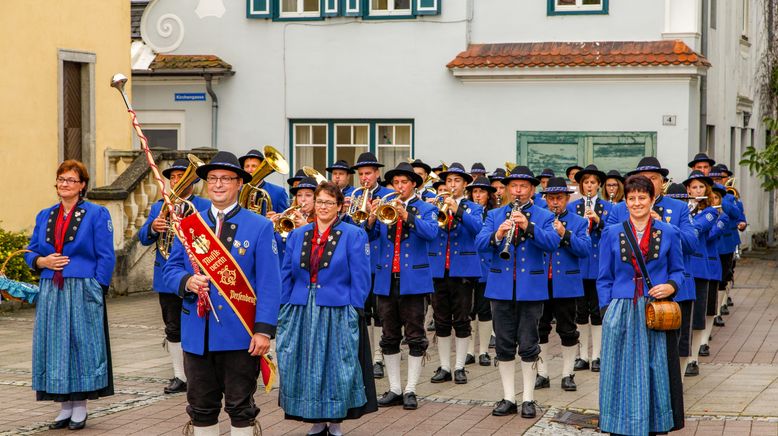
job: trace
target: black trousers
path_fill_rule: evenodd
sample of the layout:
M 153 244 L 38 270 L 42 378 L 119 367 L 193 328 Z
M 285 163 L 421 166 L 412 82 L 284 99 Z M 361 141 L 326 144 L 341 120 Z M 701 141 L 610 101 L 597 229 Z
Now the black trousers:
M 693 307 L 695 305 L 695 301 L 691 300 L 678 302 L 681 310 L 681 324 L 680 331 L 678 335 L 678 352 L 681 357 L 686 357 L 690 356 L 691 342 L 691 330 Z
M 583 279 L 584 296 L 578 299 L 576 314 L 576 323 L 581 324 L 602 325 L 602 318 L 599 307 L 599 302 L 595 279 Z
M 477 280 L 476 278 L 450 277 L 447 269 L 443 278 L 433 280 L 435 291 L 432 296 L 432 305 L 437 337 L 450 337 L 453 329 L 457 338 L 466 338 L 471 335 L 470 316 L 474 285 Z
M 409 347 L 409 355 L 417 357 L 424 356 L 428 346 L 424 324 L 424 320 L 426 304 L 425 294 L 407 295 L 400 295 L 399 288 L 399 278 L 392 278 L 389 296 L 376 295 L 379 316 L 382 321 L 382 337 L 380 343 L 383 355 L 391 355 L 399 353 L 404 331 L 405 340 Z
M 498 361 L 515 361 L 518 347 L 518 354 L 523 362 L 535 362 L 540 352 L 538 324 L 543 312 L 544 301 L 523 301 L 501 300 L 491 300 L 491 308 L 496 339 L 496 357 Z
M 692 317 L 692 330 L 704 330 L 706 322 L 706 314 L 708 294 L 709 281 L 705 279 L 701 279 L 695 278 L 695 298 Z
M 203 427 L 217 424 L 224 397 L 224 409 L 230 417 L 231 425 L 237 428 L 244 428 L 252 425 L 260 410 L 255 404 L 253 396 L 256 391 L 260 365 L 259 356 L 251 356 L 245 349 L 236 351 L 208 352 L 202 356 L 184 352 L 184 368 L 188 380 L 187 399 L 188 403 L 187 410 L 194 426 Z
M 719 254 L 722 272 L 722 279 L 719 283 L 718 290 L 725 290 L 728 283 L 733 280 L 733 259 L 734 253 L 730 253 L 726 254 Z
M 486 283 L 475 283 L 473 291 L 473 307 L 470 316 L 471 320 L 475 321 L 476 320 L 484 322 L 488 321 L 492 321 L 492 317 L 490 305 L 490 301 L 484 296 L 485 293 Z
M 377 327 L 381 327 L 382 326 L 377 307 L 376 296 L 373 291 L 375 280 L 375 274 L 371 274 L 371 289 L 369 294 L 365 302 L 364 309 L 365 314 L 366 322 L 368 326 L 372 324 Z
M 159 293 L 159 300 L 162 313 L 162 317 L 165 327 L 165 333 L 167 341 L 176 343 L 181 342 L 181 318 L 182 304 L 183 300 L 178 295 L 167 293 Z
M 721 282 L 714 280 L 708 280 L 708 288 L 706 304 L 706 316 L 716 316 L 718 313 L 718 293 L 717 295 L 719 284 Z
M 556 318 L 556 332 L 560 337 L 562 346 L 568 347 L 573 346 L 578 344 L 579 333 L 577 329 L 576 320 L 577 298 L 553 298 L 553 294 L 550 299 L 544 302 L 543 307 L 543 312 L 539 322 L 539 344 L 545 344 L 549 342 L 549 336 L 552 329 L 551 321 Z M 552 289 L 550 282 L 549 289 Z

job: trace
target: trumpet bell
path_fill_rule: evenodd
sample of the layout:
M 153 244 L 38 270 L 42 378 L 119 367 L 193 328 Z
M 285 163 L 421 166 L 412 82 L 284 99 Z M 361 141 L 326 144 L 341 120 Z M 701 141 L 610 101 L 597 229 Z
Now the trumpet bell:
M 313 168 L 308 166 L 303 166 L 302 169 L 305 174 L 309 177 L 313 177 L 316 181 L 318 185 L 322 183 L 327 182 L 327 180 L 323 175 Z

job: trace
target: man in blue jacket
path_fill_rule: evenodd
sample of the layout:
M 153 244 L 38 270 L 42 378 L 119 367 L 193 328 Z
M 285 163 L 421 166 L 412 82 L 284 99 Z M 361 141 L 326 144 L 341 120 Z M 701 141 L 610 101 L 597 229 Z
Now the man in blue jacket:
M 269 194 L 272 205 L 272 210 L 279 214 L 288 208 L 288 196 L 285 190 L 279 186 L 263 180 L 257 188 L 264 189 Z M 239 163 L 246 172 L 252 175 L 264 160 L 264 154 L 257 149 L 252 149 L 245 155 L 239 158 Z M 263 211 L 264 215 L 268 211 Z
M 514 382 L 517 347 L 521 362 L 523 381 L 523 397 L 521 416 L 525 418 L 535 418 L 534 386 L 536 379 L 536 362 L 540 353 L 538 325 L 543 309 L 543 303 L 548 297 L 548 272 L 544 254 L 558 248 L 561 238 L 553 228 L 554 214 L 531 203 L 531 195 L 539 182 L 526 166 L 516 166 L 502 181 L 506 186 L 506 193 L 512 201 L 505 206 L 489 211 L 484 225 L 476 240 L 476 246 L 479 251 L 491 251 L 492 261 L 486 287 L 485 296 L 491 300 L 493 323 L 496 336 L 496 352 L 504 393 L 503 398 L 493 410 L 492 415 L 501 416 L 517 413 Z
M 176 290 L 165 287 L 163 277 L 163 269 L 170 252 L 163 254 L 157 248 L 154 263 L 153 290 L 158 293 L 162 314 L 162 318 L 165 325 L 165 344 L 171 358 L 174 376 L 164 389 L 164 393 L 169 394 L 186 391 L 186 376 L 184 370 L 183 351 L 181 345 L 181 320 L 182 300 Z M 152 205 L 148 218 L 139 231 L 139 240 L 142 245 L 148 246 L 173 235 L 167 235 L 169 222 L 165 217 L 168 213 L 162 199 Z M 209 201 L 193 194 L 194 185 L 200 180 L 196 179 L 189 187 L 180 187 L 176 186 L 181 179 L 189 165 L 189 161 L 185 159 L 176 159 L 173 164 L 161 173 L 169 180 L 171 188 L 180 192 L 180 198 L 191 202 L 197 211 L 207 209 L 210 205 Z M 192 212 L 186 203 L 179 203 L 176 207 L 180 216 L 186 216 Z M 172 244 L 165 249 L 172 249 Z

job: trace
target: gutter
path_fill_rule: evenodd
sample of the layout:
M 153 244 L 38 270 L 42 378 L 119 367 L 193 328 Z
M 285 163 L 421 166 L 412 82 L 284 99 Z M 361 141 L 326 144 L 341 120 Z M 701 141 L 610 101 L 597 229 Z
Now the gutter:
M 211 144 L 211 148 L 217 149 L 218 127 L 218 111 L 219 107 L 218 98 L 214 91 L 212 87 L 212 74 L 205 74 L 204 77 L 206 85 L 206 89 L 208 93 L 212 100 L 212 121 Z

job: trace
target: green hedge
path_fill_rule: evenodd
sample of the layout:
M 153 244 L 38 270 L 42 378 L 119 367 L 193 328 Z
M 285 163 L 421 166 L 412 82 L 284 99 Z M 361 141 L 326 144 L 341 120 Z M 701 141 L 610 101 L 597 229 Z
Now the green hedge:
M 10 232 L 0 228 L 0 266 L 13 253 L 18 250 L 26 248 L 29 243 L 29 237 L 22 232 Z M 30 283 L 37 283 L 37 279 L 25 262 L 22 254 L 18 254 L 11 259 L 7 264 L 4 272 L 7 277 L 14 280 Z

